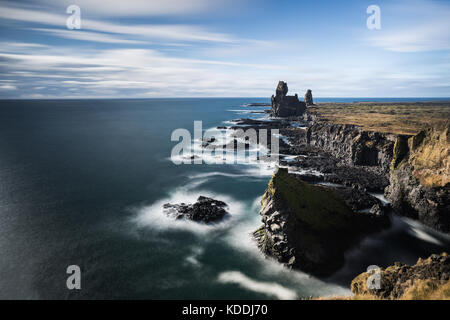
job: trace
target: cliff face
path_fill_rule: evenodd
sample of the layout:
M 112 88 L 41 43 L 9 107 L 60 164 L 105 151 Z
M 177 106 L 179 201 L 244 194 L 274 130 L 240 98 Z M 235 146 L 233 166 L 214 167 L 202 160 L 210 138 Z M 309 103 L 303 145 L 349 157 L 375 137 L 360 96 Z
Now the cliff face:
M 375 276 L 373 272 L 371 273 L 365 272 L 357 276 L 351 283 L 351 290 L 357 299 L 450 299 L 450 257 L 445 253 L 438 255 L 431 255 L 427 260 L 419 259 L 414 266 L 410 266 L 400 263 L 398 263 L 385 269 L 381 269 L 379 275 Z M 374 286 L 369 288 L 368 283 L 376 284 L 372 281 L 379 276 L 379 289 Z
M 351 199 L 344 199 L 333 189 L 321 186 L 308 184 L 297 177 L 288 173 L 286 169 L 280 169 L 272 178 L 262 201 L 262 208 L 260 212 L 264 225 L 254 233 L 260 248 L 264 253 L 275 258 L 290 267 L 300 269 L 315 275 L 328 275 L 337 270 L 344 263 L 344 252 L 367 234 L 383 228 L 389 225 L 389 219 L 382 214 L 355 212 L 351 206 Z
M 320 122 L 314 122 L 309 127 L 307 133 L 307 143 L 320 148 L 328 152 L 345 163 L 350 165 L 367 166 L 379 166 L 384 173 L 388 173 L 392 157 L 392 153 L 395 139 L 394 135 L 380 133 L 361 130 L 358 126 L 350 125 L 344 125 Z
M 412 137 L 398 136 L 393 152 L 393 158 L 390 168 L 390 183 L 385 192 L 386 197 L 391 201 L 393 207 L 399 212 L 416 219 L 431 227 L 443 232 L 450 232 L 450 133 L 449 125 L 441 129 L 432 128 L 420 132 Z
M 437 230 L 444 232 L 450 232 L 450 156 L 450 132 L 449 125 L 440 129 L 431 128 L 420 132 L 414 136 L 390 134 L 366 131 L 357 126 L 351 125 L 335 124 L 319 121 L 312 116 L 306 116 L 310 124 L 307 130 L 306 139 L 309 144 L 321 148 L 348 165 L 364 168 L 385 176 L 389 179 L 389 184 L 385 191 L 386 198 L 391 202 L 394 209 L 400 214 L 416 219 Z
M 297 93 L 295 96 L 288 96 L 287 94 L 288 90 L 287 83 L 279 81 L 276 91 L 276 95 L 271 97 L 272 111 L 272 115 L 278 117 L 284 117 L 299 116 L 303 115 L 306 109 L 306 103 L 299 101 Z

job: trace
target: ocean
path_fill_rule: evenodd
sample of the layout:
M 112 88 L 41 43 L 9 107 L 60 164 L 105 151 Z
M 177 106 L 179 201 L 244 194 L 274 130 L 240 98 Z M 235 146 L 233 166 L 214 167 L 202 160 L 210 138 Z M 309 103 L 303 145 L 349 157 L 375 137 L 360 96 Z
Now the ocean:
M 264 109 L 260 107 L 244 107 L 246 103 L 270 102 L 263 98 L 220 98 L 179 99 L 86 100 L 0 100 L 0 299 L 293 299 L 312 296 L 348 294 L 350 280 L 371 265 L 385 266 L 397 261 L 414 264 L 418 257 L 450 250 L 450 238 L 405 218 L 395 217 L 391 229 L 365 239 L 362 244 L 348 252 L 346 265 L 329 279 L 318 279 L 302 272 L 289 270 L 274 261 L 263 257 L 252 240 L 250 233 L 261 225 L 259 214 L 259 202 L 270 178 L 270 173 L 264 174 L 254 165 L 174 165 L 170 159 L 171 151 L 177 142 L 171 141 L 171 133 L 179 127 L 193 132 L 194 121 L 201 120 L 204 129 L 225 125 L 229 120 L 245 117 L 262 118 L 264 114 L 249 112 Z M 230 218 L 215 226 L 200 225 L 192 222 L 174 221 L 164 215 L 160 207 L 165 203 L 194 202 L 199 195 L 210 196 L 229 204 Z M 71 264 L 81 267 L 81 290 L 68 290 L 66 270 Z M 323 98 L 315 101 L 367 101 L 360 98 Z M 434 99 L 382 99 L 377 101 L 429 101 Z

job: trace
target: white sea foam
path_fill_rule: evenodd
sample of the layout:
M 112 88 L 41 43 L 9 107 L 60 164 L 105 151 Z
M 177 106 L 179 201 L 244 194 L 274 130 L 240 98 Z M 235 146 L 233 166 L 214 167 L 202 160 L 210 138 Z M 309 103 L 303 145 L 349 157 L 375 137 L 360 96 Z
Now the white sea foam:
M 219 274 L 218 279 L 219 283 L 228 283 L 237 284 L 241 287 L 251 291 L 264 294 L 282 300 L 292 300 L 297 298 L 297 295 L 295 291 L 282 286 L 275 282 L 268 282 L 258 281 L 253 279 L 238 271 L 226 271 Z
M 383 194 L 379 193 L 369 193 L 369 194 L 378 199 L 382 202 L 383 205 L 387 205 L 389 202 L 385 197 Z
M 287 144 L 287 145 L 292 146 L 292 144 L 288 139 L 287 137 L 281 134 L 272 134 L 276 137 L 280 139 Z
M 226 195 L 214 193 L 207 190 L 191 190 L 195 188 L 192 183 L 187 186 L 176 189 L 167 197 L 159 200 L 150 205 L 138 209 L 137 214 L 134 220 L 141 227 L 151 228 L 156 231 L 179 230 L 186 230 L 191 232 L 204 234 L 214 230 L 230 228 L 239 218 L 244 213 L 243 206 L 240 202 Z M 190 204 L 195 203 L 197 199 L 200 195 L 213 198 L 217 200 L 224 201 L 228 206 L 227 210 L 230 215 L 222 221 L 216 224 L 205 224 L 182 219 L 183 220 L 176 220 L 164 214 L 163 205 L 167 203 L 177 204 L 182 203 Z M 205 181 L 201 180 L 198 183 L 199 185 Z
M 305 174 L 314 175 L 319 177 L 323 176 L 323 173 L 313 169 L 299 169 L 283 166 L 279 166 L 282 167 L 288 168 L 289 173 L 295 174 L 298 175 L 307 175 Z
M 231 110 L 227 110 L 227 111 L 239 114 L 260 114 L 264 112 L 263 110 L 247 109 L 229 109 Z
M 405 222 L 410 228 L 408 231 L 408 233 L 424 241 L 435 244 L 441 246 L 443 245 L 442 241 L 437 238 L 442 238 L 450 240 L 450 236 L 439 232 L 428 227 L 417 221 L 408 218 L 402 217 L 403 222 Z
M 187 256 L 185 258 L 185 262 L 188 264 L 193 266 L 197 268 L 200 268 L 202 265 L 199 260 L 199 258 L 203 253 L 203 248 L 198 246 L 196 246 L 192 248 L 192 252 Z

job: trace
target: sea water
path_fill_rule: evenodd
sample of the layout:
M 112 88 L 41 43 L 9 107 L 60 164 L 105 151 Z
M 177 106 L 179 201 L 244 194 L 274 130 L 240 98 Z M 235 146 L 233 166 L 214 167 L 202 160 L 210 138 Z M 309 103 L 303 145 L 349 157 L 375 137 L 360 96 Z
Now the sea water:
M 265 174 L 254 165 L 174 165 L 170 159 L 171 151 L 176 143 L 170 140 L 174 129 L 183 128 L 193 132 L 194 121 L 202 121 L 203 130 L 225 125 L 231 120 L 244 117 L 265 118 L 266 114 L 250 112 L 264 107 L 246 107 L 246 103 L 271 102 L 263 98 L 207 98 L 201 99 L 93 100 L 0 100 L 0 298 L 43 299 L 185 299 L 292 299 L 313 296 L 350 294 L 349 285 L 351 279 L 371 265 L 385 266 L 396 261 L 414 264 L 418 257 L 450 250 L 449 237 L 430 230 L 419 223 L 395 217 L 392 228 L 368 238 L 347 253 L 347 264 L 331 278 L 318 279 L 302 272 L 289 270 L 260 253 L 250 234 L 261 225 L 259 213 L 260 201 L 270 178 L 270 171 Z M 174 221 L 164 215 L 161 208 L 164 203 L 193 203 L 200 194 L 224 201 L 229 205 L 230 219 L 213 226 L 184 221 Z M 81 290 L 67 290 L 67 269 L 71 264 L 81 267 Z M 327 99 L 323 101 L 349 102 L 360 99 Z

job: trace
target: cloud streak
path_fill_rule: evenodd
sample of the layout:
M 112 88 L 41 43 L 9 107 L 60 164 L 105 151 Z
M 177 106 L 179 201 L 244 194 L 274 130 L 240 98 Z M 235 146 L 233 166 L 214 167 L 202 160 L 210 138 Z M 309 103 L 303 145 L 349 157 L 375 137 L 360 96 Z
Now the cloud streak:
M 386 9 L 382 9 L 393 15 L 394 15 L 399 22 L 394 21 L 381 29 L 383 30 L 374 32 L 366 40 L 366 44 L 395 52 L 422 52 L 429 51 L 450 50 L 450 5 L 431 1 L 411 1 L 407 2 L 401 1 L 391 5 L 386 5 Z
M 188 0 L 153 0 L 149 1 L 141 0 L 94 0 L 77 0 L 76 3 L 83 11 L 100 16 L 121 16 L 135 17 L 144 16 L 171 16 L 186 15 L 206 12 L 210 10 L 218 8 L 223 9 L 227 3 L 233 3 L 233 0 Z M 63 0 L 58 4 L 62 9 L 74 3 L 72 0 Z M 56 1 L 50 0 L 44 0 L 43 3 L 53 7 Z
M 238 42 L 239 40 L 226 34 L 211 32 L 197 26 L 178 24 L 139 24 L 129 25 L 82 18 L 82 29 L 96 32 L 100 32 L 108 34 L 118 34 L 149 39 L 170 40 L 199 42 L 223 42 L 227 43 Z M 56 30 L 51 31 L 57 35 L 63 34 L 69 38 L 68 32 L 74 32 L 73 37 L 78 37 L 80 40 L 84 37 L 76 34 L 80 30 L 65 30 L 67 15 L 58 14 L 47 12 L 40 10 L 34 10 L 4 6 L 0 6 L 0 19 L 17 21 L 40 24 L 40 25 L 60 27 L 63 31 L 58 34 Z M 84 31 L 84 36 L 99 37 L 99 34 L 89 34 Z M 49 33 L 49 28 L 44 30 Z
M 222 97 L 257 96 L 270 97 L 278 80 L 286 80 L 289 84 L 290 92 L 301 94 L 310 87 L 316 96 L 327 97 L 448 96 L 450 92 L 450 66 L 449 62 L 450 38 L 450 5 L 431 1 L 392 1 L 382 6 L 382 30 L 370 32 L 359 19 L 364 11 L 352 11 L 352 7 L 342 8 L 358 18 L 335 22 L 343 25 L 329 25 L 319 11 L 313 22 L 294 24 L 292 19 L 298 20 L 295 8 L 287 10 L 281 6 L 273 6 L 274 12 L 259 11 L 253 15 L 238 17 L 242 13 L 233 1 L 213 1 L 199 0 L 192 3 L 179 0 L 165 1 L 137 1 L 85 0 L 76 2 L 82 7 L 82 30 L 67 30 L 66 23 L 65 2 L 29 0 L 26 5 L 4 0 L 0 5 L 0 23 L 4 31 L 4 38 L 0 43 L 0 97 L 78 97 L 82 98 L 147 97 L 198 97 L 211 96 Z M 232 6 L 236 14 L 226 20 L 215 12 L 219 9 Z M 333 17 L 343 13 L 333 11 Z M 291 6 L 299 6 L 293 0 Z

